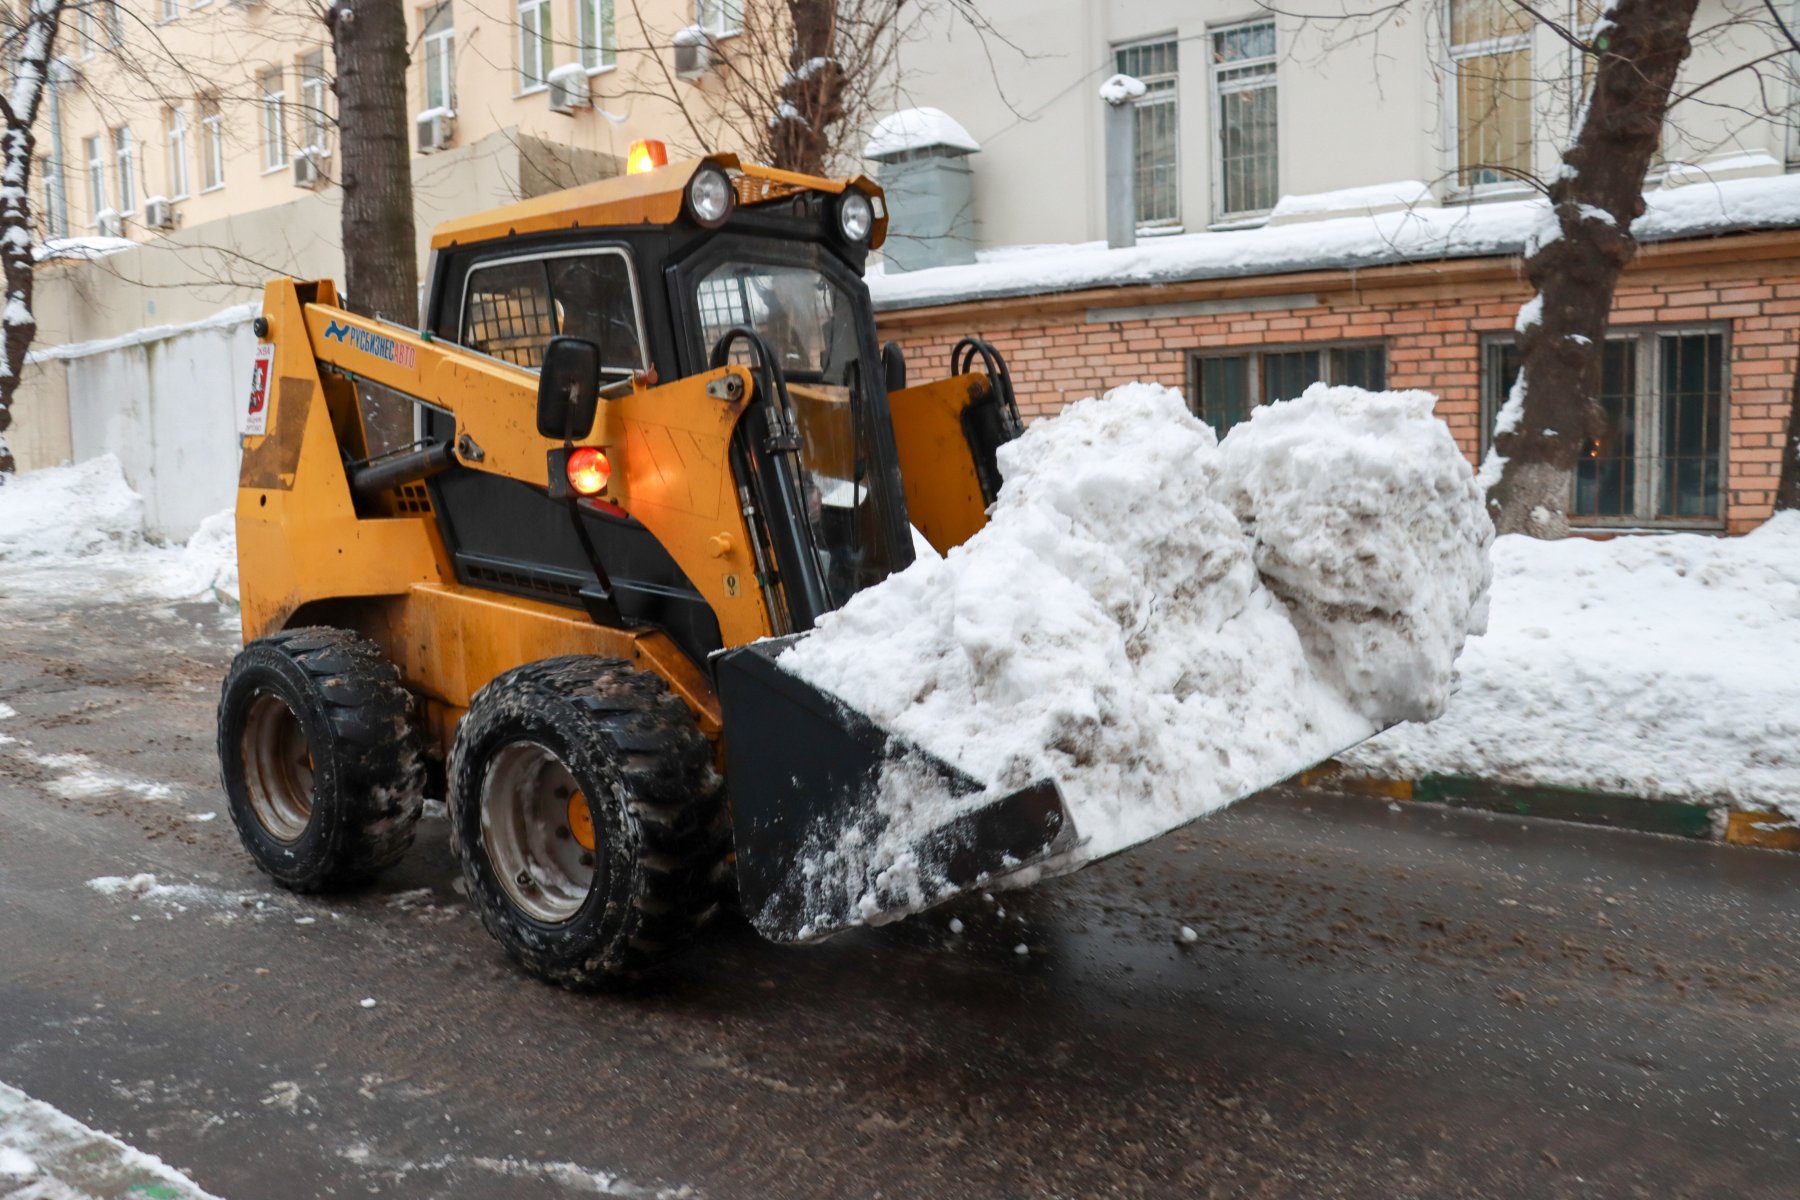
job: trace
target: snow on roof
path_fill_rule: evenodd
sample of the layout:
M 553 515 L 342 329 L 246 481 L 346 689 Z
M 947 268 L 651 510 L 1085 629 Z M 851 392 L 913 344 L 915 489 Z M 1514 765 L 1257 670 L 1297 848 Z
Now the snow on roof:
M 979 152 L 980 145 L 961 124 L 938 108 L 922 107 L 898 111 L 877 121 L 863 150 L 865 157 L 875 159 L 936 146 L 943 146 L 969 153 Z
M 1369 212 L 1422 205 L 1436 206 L 1437 202 L 1426 184 L 1415 179 L 1317 193 L 1282 196 L 1270 214 L 1270 223 L 1316 218 L 1327 215 L 1365 215 Z
M 1537 197 L 1525 200 L 1431 207 L 1238 230 L 1158 237 L 1129 248 L 1110 249 L 1102 242 L 1003 248 L 979 252 L 976 264 L 869 275 L 867 282 L 877 310 L 883 310 L 1106 287 L 1376 266 L 1410 261 L 1517 254 L 1547 209 L 1547 201 Z M 1646 212 L 1631 229 L 1640 243 L 1745 230 L 1800 227 L 1800 175 L 1732 180 L 1648 192 Z
M 95 236 L 71 237 L 47 239 L 34 249 L 34 256 L 37 261 L 51 261 L 61 259 L 92 259 L 136 247 L 138 243 L 130 239 L 119 237 Z

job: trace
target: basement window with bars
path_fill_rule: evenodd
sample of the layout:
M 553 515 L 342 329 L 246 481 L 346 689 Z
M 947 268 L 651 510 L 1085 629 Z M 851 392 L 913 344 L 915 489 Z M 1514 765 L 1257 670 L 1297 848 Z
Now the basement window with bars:
M 1379 390 L 1386 388 L 1385 346 L 1377 342 L 1257 350 L 1225 354 L 1198 352 L 1189 355 L 1189 406 L 1222 437 L 1236 424 L 1248 418 L 1255 406 L 1298 397 L 1311 383 L 1322 382 Z
M 1675 527 L 1718 528 L 1723 526 L 1728 372 L 1727 339 L 1721 330 L 1665 330 L 1617 331 L 1607 338 L 1603 353 L 1600 403 L 1606 417 L 1602 434 L 1585 442 L 1571 481 L 1570 522 L 1595 527 Z M 1517 347 L 1510 338 L 1496 338 L 1484 343 L 1482 381 L 1483 455 L 1491 441 L 1493 423 L 1521 366 Z
M 1147 89 L 1134 103 L 1134 164 L 1136 217 L 1138 226 L 1145 230 L 1178 229 L 1181 223 L 1179 171 L 1178 44 L 1173 37 L 1116 48 L 1115 71 L 1139 79 Z

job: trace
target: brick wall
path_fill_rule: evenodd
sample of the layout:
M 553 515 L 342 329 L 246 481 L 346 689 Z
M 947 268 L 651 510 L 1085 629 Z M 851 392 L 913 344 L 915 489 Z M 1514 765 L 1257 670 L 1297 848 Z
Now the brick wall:
M 882 338 L 901 341 L 914 381 L 947 374 L 952 345 L 966 333 L 979 332 L 1005 354 L 1027 419 L 1052 414 L 1068 403 L 1135 378 L 1187 389 L 1189 351 L 1257 346 L 1282 347 L 1372 339 L 1385 344 L 1389 388 L 1422 388 L 1440 396 L 1439 411 L 1472 461 L 1480 450 L 1482 335 L 1507 333 L 1529 292 L 1514 260 L 1497 259 L 1294 276 L 1253 282 L 1264 301 L 1244 300 L 1250 311 L 1183 312 L 1232 307 L 1233 295 L 1252 295 L 1246 281 L 1113 289 L 1067 297 L 1042 297 L 879 313 Z M 1732 238 L 1648 247 L 1622 280 L 1611 317 L 1614 328 L 1705 323 L 1724 331 L 1729 358 L 1726 516 L 1729 532 L 1746 532 L 1771 514 L 1800 333 L 1800 236 L 1755 234 L 1757 255 L 1731 255 Z M 1311 298 L 1304 306 L 1264 308 L 1270 294 Z M 1120 310 L 1130 319 L 1109 319 L 1108 310 Z

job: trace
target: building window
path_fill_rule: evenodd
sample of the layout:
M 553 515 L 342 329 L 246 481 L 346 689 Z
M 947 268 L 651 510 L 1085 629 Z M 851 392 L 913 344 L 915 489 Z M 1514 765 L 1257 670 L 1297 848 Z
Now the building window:
M 177 106 L 164 111 L 164 127 L 168 158 L 168 175 L 167 184 L 171 200 L 185 198 L 189 193 L 188 154 L 188 128 L 186 110 Z
M 108 209 L 105 178 L 105 160 L 102 142 L 99 135 L 83 138 L 83 147 L 88 176 L 90 211 L 90 216 L 97 224 L 99 215 Z
M 1569 515 L 1574 523 L 1602 526 L 1696 525 L 1716 527 L 1723 523 L 1727 361 L 1725 335 L 1718 331 L 1650 330 L 1609 335 L 1603 350 L 1600 404 L 1605 415 L 1603 432 L 1584 445 L 1572 479 Z M 1510 338 L 1490 340 L 1483 349 L 1483 454 L 1491 440 L 1493 424 L 1517 376 L 1520 364 L 1517 346 Z
M 1532 118 L 1531 37 L 1533 20 L 1527 11 L 1509 0 L 1450 0 L 1451 94 L 1456 135 L 1457 184 L 1466 188 L 1514 182 L 1528 175 L 1531 165 Z
M 1275 23 L 1269 19 L 1212 32 L 1212 72 L 1216 135 L 1217 216 L 1220 220 L 1268 212 L 1279 198 Z
M 552 29 L 549 0 L 520 0 L 518 11 L 519 39 L 519 80 L 521 93 L 537 91 L 546 87 L 548 75 L 552 67 Z
M 41 175 L 44 191 L 44 212 L 46 236 L 50 238 L 63 238 L 69 235 L 69 218 L 66 191 L 66 178 L 61 153 L 44 160 Z
M 696 25 L 711 37 L 716 38 L 736 35 L 742 33 L 744 18 L 744 0 L 695 0 Z
M 1115 71 L 1139 79 L 1145 86 L 1145 93 L 1134 101 L 1134 169 L 1137 224 L 1141 227 L 1178 226 L 1180 222 L 1177 80 L 1177 41 L 1168 39 L 1120 47 L 1115 50 Z
M 283 71 L 278 67 L 261 74 L 258 79 L 261 96 L 263 163 L 265 172 L 277 170 L 286 165 L 289 158 L 285 113 L 285 88 Z
M 96 34 L 96 19 L 91 8 L 84 6 L 81 10 L 77 24 L 78 32 L 79 57 L 84 60 L 92 57 L 96 52 L 97 47 Z
M 123 45 L 123 17 L 118 5 L 111 0 L 104 0 L 101 11 L 101 19 L 105 29 L 107 46 L 114 48 Z
M 224 186 L 224 145 L 222 119 L 217 98 L 206 98 L 200 101 L 201 135 L 202 189 L 208 191 Z
M 329 152 L 329 138 L 328 81 L 325 71 L 323 51 L 314 51 L 299 59 L 301 86 L 302 147 L 320 156 Z
M 453 7 L 449 0 L 425 9 L 422 24 L 424 32 L 422 46 L 424 61 L 425 105 L 427 109 L 453 110 L 455 103 L 455 72 Z
M 164 23 L 176 20 L 180 17 L 181 9 L 180 0 L 159 0 L 158 10 L 159 16 L 159 21 Z
M 1386 389 L 1385 347 L 1377 342 L 1360 344 L 1312 346 L 1222 354 L 1192 354 L 1189 371 L 1191 406 L 1222 437 L 1236 424 L 1248 418 L 1254 406 L 1297 397 L 1314 382 L 1354 386 L 1374 391 Z
M 577 0 L 580 19 L 581 55 L 582 65 L 591 72 L 615 65 L 616 50 L 614 0 Z
M 117 211 L 124 215 L 132 212 L 135 206 L 134 149 L 132 134 L 129 127 L 121 126 L 112 130 L 112 142 L 116 163 Z

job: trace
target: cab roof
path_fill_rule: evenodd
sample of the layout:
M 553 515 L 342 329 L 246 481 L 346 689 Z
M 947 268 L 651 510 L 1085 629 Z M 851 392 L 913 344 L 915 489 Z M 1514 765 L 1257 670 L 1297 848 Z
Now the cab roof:
M 672 163 L 641 173 L 620 175 L 487 210 L 440 224 L 432 234 L 431 249 L 439 250 L 522 235 L 583 228 L 673 224 L 681 215 L 687 183 L 703 165 L 720 167 L 733 179 L 740 207 L 781 199 L 807 190 L 836 195 L 854 186 L 874 198 L 877 219 L 869 241 L 872 248 L 883 242 L 888 221 L 881 188 L 868 178 L 828 179 L 742 162 L 734 154 L 716 154 Z

